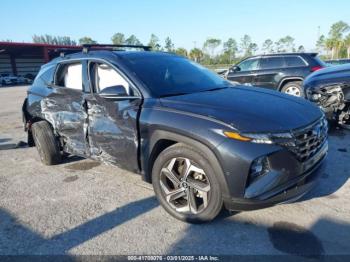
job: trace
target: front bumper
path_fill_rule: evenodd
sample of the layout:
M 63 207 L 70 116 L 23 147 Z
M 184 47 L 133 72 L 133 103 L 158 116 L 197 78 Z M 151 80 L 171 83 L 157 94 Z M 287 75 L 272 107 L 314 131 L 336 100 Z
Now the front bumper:
M 324 169 L 328 148 L 328 142 L 325 142 L 316 155 L 304 163 L 298 162 L 292 154 L 285 150 L 277 151 L 269 155 L 269 161 L 272 167 L 272 171 L 262 179 L 256 183 L 244 187 L 244 190 L 239 196 L 233 192 L 229 195 L 223 195 L 225 207 L 230 210 L 236 210 L 238 211 L 259 209 L 275 205 L 279 203 L 291 202 L 296 200 L 304 195 L 312 189 L 316 185 L 318 176 L 321 174 Z

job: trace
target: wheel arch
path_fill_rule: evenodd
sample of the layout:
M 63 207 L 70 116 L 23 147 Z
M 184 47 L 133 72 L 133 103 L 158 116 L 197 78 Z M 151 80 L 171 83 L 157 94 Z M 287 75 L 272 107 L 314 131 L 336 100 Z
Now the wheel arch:
M 213 168 L 213 170 L 217 170 L 220 172 L 217 172 L 219 182 L 223 195 L 230 191 L 228 190 L 225 176 L 218 159 L 211 148 L 202 142 L 186 136 L 179 134 L 161 130 L 157 130 L 151 137 L 149 144 L 149 154 L 144 157 L 143 164 L 142 179 L 148 183 L 152 183 L 152 169 L 155 161 L 159 154 L 163 151 L 170 146 L 175 144 L 180 143 L 193 147 L 203 152 L 209 161 Z
M 292 82 L 301 81 L 301 82 L 305 79 L 301 77 L 285 77 L 287 78 L 283 78 L 280 82 L 278 86 L 278 91 L 281 91 L 284 86 L 288 83 Z

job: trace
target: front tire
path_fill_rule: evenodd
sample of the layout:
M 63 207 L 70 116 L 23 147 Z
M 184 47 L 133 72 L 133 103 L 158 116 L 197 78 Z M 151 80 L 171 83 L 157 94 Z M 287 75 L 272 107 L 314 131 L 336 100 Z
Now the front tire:
M 209 161 L 201 151 L 186 145 L 180 143 L 169 147 L 162 152 L 155 161 L 152 172 L 152 182 L 155 193 L 160 203 L 167 212 L 177 219 L 192 223 L 201 223 L 211 221 L 218 215 L 222 208 L 223 203 L 219 183 L 216 175 Z
M 61 163 L 61 156 L 60 147 L 51 127 L 48 122 L 44 121 L 35 122 L 32 126 L 32 132 L 35 145 L 37 149 L 42 162 L 46 165 L 53 165 Z
M 292 81 L 294 82 L 290 82 L 286 84 L 285 84 L 281 90 L 282 93 L 285 93 L 293 96 L 300 97 L 304 97 L 304 95 L 302 87 L 302 82 L 300 81 Z

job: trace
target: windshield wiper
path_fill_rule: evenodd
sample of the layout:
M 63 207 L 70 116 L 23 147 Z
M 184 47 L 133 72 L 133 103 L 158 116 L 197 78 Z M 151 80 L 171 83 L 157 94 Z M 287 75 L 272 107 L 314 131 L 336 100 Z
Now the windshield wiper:
M 229 88 L 226 86 L 222 86 L 224 87 L 217 87 L 209 89 L 207 89 L 200 92 L 203 92 L 214 91 Z
M 175 96 L 185 95 L 189 93 L 172 93 L 170 94 L 165 94 L 160 96 L 160 98 L 168 97 Z

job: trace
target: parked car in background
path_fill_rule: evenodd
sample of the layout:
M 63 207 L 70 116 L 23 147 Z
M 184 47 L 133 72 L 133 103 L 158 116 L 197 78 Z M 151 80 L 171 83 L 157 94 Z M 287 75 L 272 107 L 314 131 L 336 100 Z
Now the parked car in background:
M 201 222 L 213 220 L 221 210 L 223 205 L 229 210 L 248 210 L 262 208 L 297 199 L 312 189 L 327 154 L 327 122 L 321 109 L 308 101 L 258 88 L 235 87 L 217 74 L 186 58 L 162 52 L 102 50 L 103 46 L 97 45 L 98 52 L 85 47 L 83 52 L 60 57 L 43 66 L 30 89 L 23 105 L 23 118 L 29 145 L 36 146 L 43 163 L 50 165 L 59 163 L 63 152 L 90 158 L 116 165 L 140 174 L 144 180 L 152 184 L 159 201 L 166 211 L 176 218 L 191 222 Z
M 33 80 L 24 76 L 18 76 L 17 79 L 17 83 L 20 84 L 30 84 L 34 81 Z
M 346 65 L 333 66 L 316 72 L 307 77 L 304 81 L 303 87 L 306 98 L 320 106 L 325 112 L 328 118 L 335 120 L 342 126 L 350 130 L 350 64 L 344 64 Z
M 337 59 L 333 60 L 325 60 L 326 63 L 330 65 L 339 65 L 346 64 L 350 64 L 350 59 Z
M 12 75 L 9 73 L 1 73 L 0 76 L 0 80 L 2 85 L 14 85 L 18 83 L 18 78 L 16 76 Z
M 261 87 L 280 91 L 281 92 L 299 97 L 303 96 L 302 82 L 309 74 L 327 66 L 323 61 L 318 58 L 317 53 L 287 53 L 283 54 L 279 53 L 280 54 L 269 54 L 249 57 L 232 67 L 226 72 L 225 77 L 232 82 L 241 84 Z

